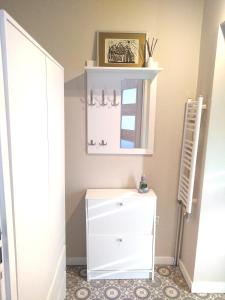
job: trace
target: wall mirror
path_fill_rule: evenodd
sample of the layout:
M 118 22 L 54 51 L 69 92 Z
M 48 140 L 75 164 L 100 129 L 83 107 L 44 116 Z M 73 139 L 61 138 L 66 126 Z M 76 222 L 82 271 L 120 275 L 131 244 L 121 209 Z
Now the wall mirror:
M 87 75 L 87 150 L 89 154 L 140 154 L 149 155 L 153 154 L 154 142 L 156 97 L 157 75 L 161 69 L 153 70 L 146 68 L 122 68 L 86 67 Z
M 146 97 L 147 81 L 140 79 L 124 79 L 121 83 L 121 106 L 120 139 L 120 148 L 126 149 L 143 148 L 148 148 L 148 141 L 149 119 L 149 113 L 150 115 L 149 106 L 149 97 Z

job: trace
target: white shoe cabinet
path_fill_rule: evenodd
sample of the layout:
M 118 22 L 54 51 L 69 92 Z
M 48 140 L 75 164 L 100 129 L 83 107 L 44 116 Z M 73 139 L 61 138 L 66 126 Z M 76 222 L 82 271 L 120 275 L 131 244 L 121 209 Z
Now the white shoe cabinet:
M 156 194 L 151 190 L 145 194 L 139 194 L 135 189 L 88 189 L 86 195 L 86 223 L 87 245 L 87 276 L 88 280 L 97 279 L 119 279 L 142 278 L 154 278 L 155 221 L 156 215 Z

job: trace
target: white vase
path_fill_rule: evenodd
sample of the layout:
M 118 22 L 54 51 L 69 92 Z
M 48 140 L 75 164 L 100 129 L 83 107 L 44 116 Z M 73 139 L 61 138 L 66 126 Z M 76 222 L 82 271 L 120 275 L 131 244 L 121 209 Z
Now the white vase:
M 146 63 L 145 64 L 146 67 L 154 69 L 158 67 L 158 62 L 153 59 L 153 57 L 149 57 Z

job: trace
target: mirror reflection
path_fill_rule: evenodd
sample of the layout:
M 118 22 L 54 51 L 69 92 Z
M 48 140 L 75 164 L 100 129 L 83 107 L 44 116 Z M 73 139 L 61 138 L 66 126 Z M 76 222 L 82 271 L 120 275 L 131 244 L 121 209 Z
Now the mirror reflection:
M 122 81 L 121 92 L 121 114 L 120 137 L 120 148 L 130 149 L 135 148 L 148 148 L 149 109 L 149 103 L 148 98 L 146 94 L 147 88 L 146 90 L 147 81 L 138 79 L 127 79 Z

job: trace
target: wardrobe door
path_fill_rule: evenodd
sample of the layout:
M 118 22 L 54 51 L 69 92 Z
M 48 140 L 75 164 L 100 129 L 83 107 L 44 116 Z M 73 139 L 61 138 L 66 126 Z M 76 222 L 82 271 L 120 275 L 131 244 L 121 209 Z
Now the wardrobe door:
M 49 246 L 52 238 L 49 233 L 50 222 L 49 217 L 48 184 L 48 143 L 47 120 L 46 79 L 46 68 L 45 55 L 31 41 L 9 22 L 6 22 L 6 31 L 7 68 L 8 76 L 8 121 L 11 149 L 11 161 L 12 175 L 11 173 L 13 198 L 15 237 L 17 269 L 18 298 L 22 300 L 46 300 L 50 283 Z
M 51 240 L 49 261 L 51 262 L 53 272 L 52 276 L 58 279 L 56 282 L 60 282 L 61 285 L 54 284 L 54 287 L 52 291 L 51 299 L 64 299 L 65 295 L 65 206 L 65 195 L 64 147 L 64 75 L 63 68 L 50 59 L 46 57 L 47 77 L 47 88 L 48 110 L 48 131 L 49 153 L 49 216 Z

